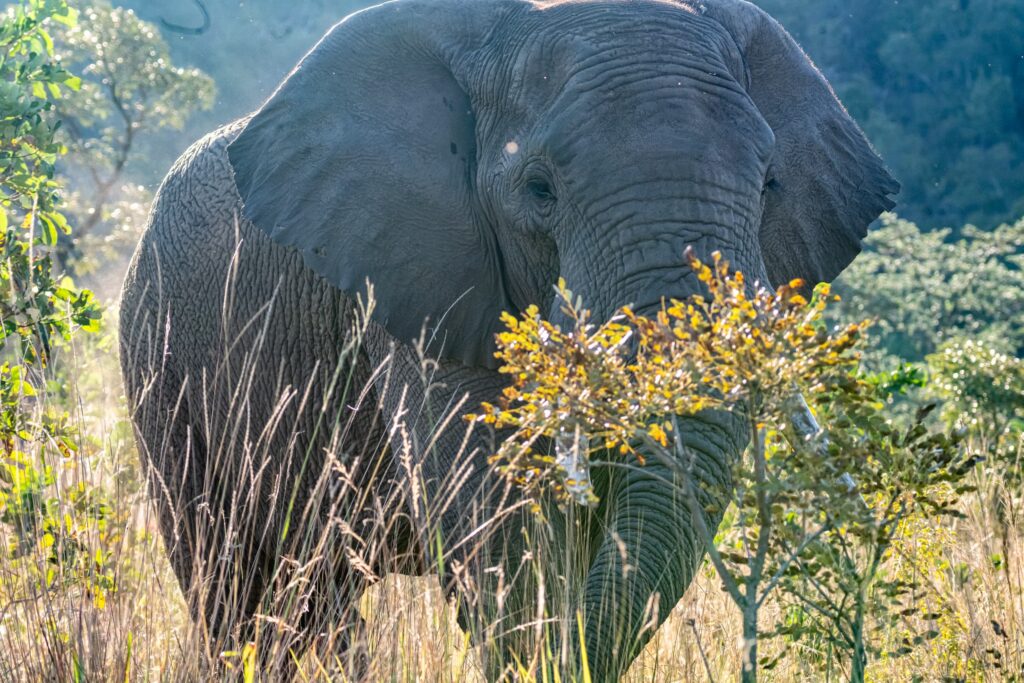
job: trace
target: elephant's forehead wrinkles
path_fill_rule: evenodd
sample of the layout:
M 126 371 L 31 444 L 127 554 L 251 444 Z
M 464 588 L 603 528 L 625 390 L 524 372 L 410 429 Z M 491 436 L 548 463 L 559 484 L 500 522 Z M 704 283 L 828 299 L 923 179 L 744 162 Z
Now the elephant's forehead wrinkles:
M 704 41 L 723 33 L 723 28 L 687 4 L 654 0 L 589 0 L 591 1 L 551 4 L 541 7 L 535 5 L 526 11 L 524 22 L 533 31 L 555 30 L 564 35 L 574 35 L 587 42 L 597 44 L 632 34 L 631 38 L 647 42 L 667 39 L 675 42 L 686 39 Z
M 592 2 L 592 0 L 530 0 L 530 5 L 539 10 L 550 10 L 556 8 L 563 8 L 569 6 L 576 7 L 591 4 L 600 4 L 606 6 L 610 4 L 607 0 L 597 3 Z M 679 10 L 693 14 L 698 15 L 699 11 L 692 3 L 685 0 L 649 0 L 648 4 L 662 4 L 675 10 Z
M 760 175 L 759 167 L 771 154 L 773 139 L 749 97 L 736 87 L 733 80 L 709 76 L 708 71 L 653 64 L 618 64 L 601 69 L 596 65 L 578 73 L 537 117 L 525 117 L 519 131 L 530 132 L 538 148 L 544 150 L 556 167 L 568 169 L 578 157 L 587 157 L 594 161 L 607 160 L 609 152 L 616 149 L 634 159 L 636 154 L 654 156 L 686 154 L 679 158 L 701 159 L 741 169 L 752 168 L 755 175 Z M 732 135 L 729 130 L 752 130 L 759 134 L 745 137 Z M 700 129 L 724 133 L 717 136 L 706 134 L 696 137 L 691 134 Z
M 679 86 L 676 78 L 647 78 L 632 87 L 618 92 L 605 88 L 584 94 L 574 100 L 567 99 L 547 128 L 547 146 L 557 167 L 566 167 L 582 161 L 587 164 L 598 163 L 606 157 L 611 146 L 634 161 L 650 160 L 649 170 L 663 175 L 700 170 L 703 177 L 709 168 L 695 169 L 691 166 L 677 167 L 672 160 L 716 165 L 742 176 L 749 174 L 754 182 L 759 182 L 763 164 L 770 155 L 772 140 L 770 134 L 744 137 L 731 134 L 734 129 L 759 130 L 760 116 L 747 99 L 727 93 L 708 94 L 691 86 Z
M 480 72 L 487 71 L 488 80 L 481 79 L 485 86 L 500 88 L 493 100 L 497 102 L 512 95 L 521 109 L 535 109 L 543 102 L 550 103 L 554 96 L 564 91 L 570 79 L 589 69 L 600 71 L 616 65 L 646 64 L 665 69 L 689 68 L 692 78 L 719 77 L 723 84 L 735 80 L 742 67 L 731 51 L 733 43 L 720 25 L 690 10 L 679 12 L 683 4 L 641 1 L 632 3 L 612 2 L 573 3 L 542 11 L 527 11 L 514 20 L 515 30 L 503 31 L 500 37 L 490 41 L 472 60 Z

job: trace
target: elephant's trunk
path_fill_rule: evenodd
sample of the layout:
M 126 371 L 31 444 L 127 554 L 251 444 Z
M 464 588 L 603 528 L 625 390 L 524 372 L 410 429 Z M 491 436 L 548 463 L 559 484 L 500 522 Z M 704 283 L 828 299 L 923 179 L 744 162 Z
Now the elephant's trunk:
M 740 415 L 724 411 L 708 411 L 692 418 L 679 419 L 682 451 L 692 456 L 692 462 L 660 462 L 650 456 L 642 466 L 635 459 L 626 463 L 604 501 L 611 511 L 608 530 L 587 574 L 581 602 L 586 621 L 585 636 L 588 663 L 593 680 L 617 681 L 679 600 L 694 577 L 705 552 L 705 540 L 700 529 L 714 533 L 726 508 L 731 489 L 731 465 L 744 449 L 749 438 L 748 421 Z M 640 313 L 650 315 L 660 307 L 660 295 L 682 297 L 702 291 L 695 275 L 682 265 L 674 270 L 662 268 L 654 282 L 637 277 L 627 280 L 633 285 L 623 299 L 636 302 Z M 765 281 L 763 266 L 759 259 L 748 259 L 742 265 L 750 283 Z M 725 258 L 735 261 L 737 254 L 724 246 Z M 694 508 L 701 510 L 703 525 L 694 519 Z M 697 505 L 692 507 L 689 495 L 696 495 Z
M 732 483 L 729 475 L 732 459 L 739 456 L 748 441 L 749 423 L 741 416 L 723 411 L 711 411 L 680 421 L 681 452 L 692 454 L 692 462 L 666 463 L 649 459 L 642 465 L 632 458 L 618 478 L 609 502 L 614 511 L 609 531 L 597 552 L 584 586 L 583 605 L 586 620 L 585 641 L 592 680 L 617 681 L 685 592 L 703 558 L 706 540 L 701 533 L 715 533 L 726 506 Z M 817 440 L 817 447 L 827 448 L 827 441 L 803 397 L 795 392 L 789 416 L 798 436 Z M 696 495 L 697 508 L 703 515 L 703 525 L 696 521 L 689 496 Z M 842 474 L 841 481 L 852 489 L 855 485 L 849 474 Z
M 649 459 L 642 465 L 631 458 L 607 501 L 613 508 L 612 522 L 587 576 L 582 603 L 586 617 L 585 640 L 589 665 L 593 680 L 616 681 L 682 596 L 698 568 L 704 552 L 704 541 L 693 519 L 686 486 L 693 486 L 707 529 L 716 529 L 729 498 L 731 460 L 741 452 L 747 440 L 746 420 L 718 410 L 680 421 L 683 444 L 695 457 L 686 482 L 679 467 Z M 679 463 L 690 469 L 690 463 Z
M 695 523 L 688 494 L 694 491 L 707 529 L 716 529 L 729 498 L 731 465 L 744 448 L 749 436 L 746 419 L 725 411 L 710 411 L 680 421 L 680 437 L 693 458 L 693 463 L 658 462 L 650 456 L 645 463 L 616 461 L 608 467 L 617 473 L 603 502 L 607 510 L 607 530 L 590 566 L 579 601 L 585 620 L 584 642 L 592 680 L 616 681 L 682 596 L 703 557 L 705 542 Z M 620 305 L 630 304 L 637 313 L 651 317 L 660 309 L 663 297 L 681 299 L 707 292 L 696 275 L 684 262 L 684 251 L 691 246 L 703 261 L 716 251 L 745 275 L 748 286 L 768 281 L 757 243 L 759 208 L 751 200 L 754 178 L 728 179 L 720 176 L 721 165 L 708 162 L 698 173 L 677 169 L 684 182 L 632 174 L 634 194 L 613 187 L 584 205 L 592 207 L 592 221 L 605 220 L 616 227 L 605 232 L 608 244 L 562 250 L 561 272 L 572 290 L 588 304 L 596 320 L 608 319 Z M 678 158 L 700 158 L 711 153 L 694 143 L 680 144 Z M 644 201 L 634 198 L 641 183 L 647 191 Z M 680 163 L 667 158 L 665 164 Z

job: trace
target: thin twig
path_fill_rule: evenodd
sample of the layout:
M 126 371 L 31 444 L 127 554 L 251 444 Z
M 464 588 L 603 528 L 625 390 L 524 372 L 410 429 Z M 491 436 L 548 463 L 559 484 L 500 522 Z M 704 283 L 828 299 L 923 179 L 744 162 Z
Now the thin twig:
M 711 669 L 710 664 L 703 647 L 698 630 L 696 628 L 695 619 L 687 619 L 688 623 L 694 634 L 700 656 L 705 668 L 708 679 L 711 683 L 716 683 Z

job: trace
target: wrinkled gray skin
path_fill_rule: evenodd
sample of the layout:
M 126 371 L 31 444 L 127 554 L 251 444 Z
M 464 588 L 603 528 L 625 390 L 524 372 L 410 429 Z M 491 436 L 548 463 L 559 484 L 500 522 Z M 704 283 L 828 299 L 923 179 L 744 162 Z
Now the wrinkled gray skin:
M 705 258 L 716 249 L 753 280 L 775 284 L 799 277 L 811 283 L 833 279 L 856 255 L 869 224 L 899 189 L 816 69 L 777 22 L 741 0 L 532 3 L 515 0 L 397 0 L 349 16 L 322 39 L 256 115 L 211 134 L 186 153 L 166 179 L 124 288 L 121 356 L 142 450 L 152 465 L 168 546 L 183 586 L 189 585 L 202 544 L 215 544 L 234 495 L 245 495 L 253 473 L 225 475 L 248 455 L 263 454 L 275 485 L 262 484 L 267 502 L 293 488 L 301 505 L 330 451 L 343 461 L 383 445 L 397 419 L 399 381 L 374 382 L 369 373 L 398 338 L 394 373 L 409 384 L 408 404 L 421 395 L 412 341 L 427 320 L 443 386 L 428 402 L 428 413 L 471 390 L 469 405 L 496 399 L 503 383 L 492 356 L 499 314 L 535 303 L 557 320 L 551 286 L 561 275 L 600 319 L 625 303 L 647 312 L 664 296 L 682 298 L 698 290 L 680 256 L 688 245 Z M 596 475 L 604 492 L 600 509 L 567 532 L 557 515 L 551 532 L 556 546 L 570 533 L 585 558 L 573 568 L 552 559 L 551 572 L 566 575 L 561 604 L 584 609 L 587 653 L 596 680 L 616 680 L 653 632 L 645 608 L 656 594 L 655 626 L 662 621 L 686 589 L 703 554 L 688 507 L 678 502 L 672 469 L 652 464 Z M 429 454 L 417 453 L 430 496 L 452 494 L 440 483 L 464 468 L 468 478 L 440 523 L 450 557 L 472 566 L 519 566 L 518 517 L 512 517 L 476 556 L 461 555 L 459 540 L 494 508 L 481 439 L 469 461 L 452 461 L 466 427 L 456 423 Z M 718 414 L 687 422 L 685 433 L 714 527 L 729 488 L 727 463 L 746 445 L 746 427 L 738 417 Z M 375 283 L 378 308 L 363 351 L 349 367 L 357 393 L 369 388 L 344 444 L 330 443 L 317 422 L 353 409 L 327 390 L 366 277 Z M 257 516 L 258 537 L 222 552 L 218 561 L 246 568 L 251 586 L 228 592 L 251 609 L 275 565 L 280 509 Z M 435 561 L 417 540 L 417 512 L 389 537 L 408 571 Z M 388 460 L 360 486 L 401 486 L 402 468 Z M 267 423 L 283 388 L 309 386 L 312 390 L 286 404 L 279 425 Z M 247 375 L 246 358 L 259 368 L 243 408 L 233 393 Z M 481 585 L 464 602 L 487 606 L 493 586 Z M 420 449 L 429 435 L 425 424 L 408 425 Z M 222 600 L 206 600 L 205 611 L 213 623 Z M 353 572 L 339 559 L 337 581 Z M 501 617 L 517 619 L 511 598 Z M 448 574 L 445 587 L 465 586 Z

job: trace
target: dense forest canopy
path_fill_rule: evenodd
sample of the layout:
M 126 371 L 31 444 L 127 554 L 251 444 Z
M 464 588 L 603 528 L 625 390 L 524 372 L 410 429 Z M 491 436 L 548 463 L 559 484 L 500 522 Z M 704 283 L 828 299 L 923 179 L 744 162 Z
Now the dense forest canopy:
M 925 3 L 884 0 L 755 0 L 790 31 L 830 79 L 836 91 L 903 185 L 896 212 L 928 229 L 972 223 L 987 229 L 1024 215 L 1024 4 L 1016 0 L 941 0 Z M 351 12 L 374 3 L 357 0 L 297 0 L 283 4 L 277 0 L 205 0 L 209 28 L 199 35 L 163 28 L 176 62 L 199 67 L 215 79 L 219 94 L 213 111 L 194 117 L 185 133 L 162 139 L 157 154 L 147 156 L 141 171 L 149 183 L 158 181 L 175 156 L 192 140 L 216 126 L 253 110 L 334 22 Z M 198 28 L 204 25 L 203 11 L 191 0 L 125 0 L 146 21 Z
M 756 0 L 758 4 L 782 22 L 829 77 L 837 93 L 904 186 L 895 211 L 930 228 L 970 222 L 986 229 L 1024 215 L 1024 4 L 1016 0 L 939 0 L 925 3 L 884 0 L 824 0 L 814 3 L 797 0 Z

